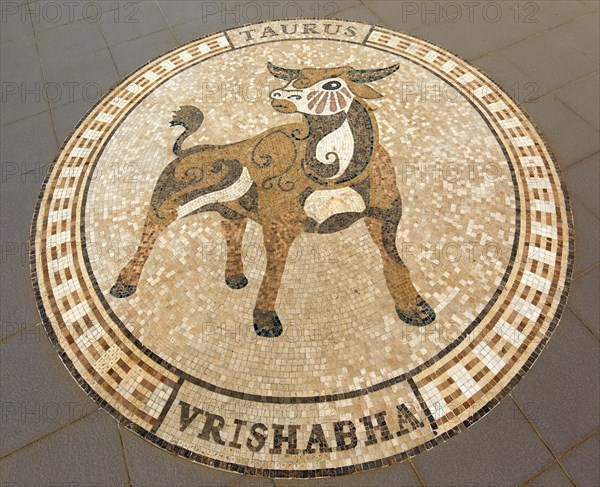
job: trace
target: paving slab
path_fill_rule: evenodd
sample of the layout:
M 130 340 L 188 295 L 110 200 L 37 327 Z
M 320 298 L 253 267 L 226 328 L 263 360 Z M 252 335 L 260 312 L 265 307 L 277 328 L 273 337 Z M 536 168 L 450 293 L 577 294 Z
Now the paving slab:
M 534 77 L 525 73 L 511 62 L 508 58 L 498 51 L 484 55 L 474 60 L 473 64 L 478 67 L 486 74 L 490 77 L 523 106 L 526 103 L 531 103 L 542 95 L 539 84 L 536 82 Z
M 576 236 L 575 249 L 574 278 L 587 271 L 600 261 L 599 249 L 600 235 L 600 221 L 575 197 L 572 198 L 571 205 L 573 214 Z
M 123 440 L 124 450 L 132 485 L 143 487 L 159 487 L 165 485 L 176 487 L 186 487 L 190 486 L 225 487 L 240 479 L 241 475 L 235 473 L 222 471 L 194 463 L 169 453 L 146 441 L 132 432 L 120 426 L 121 435 Z
M 56 485 L 67 486 L 128 486 L 129 482 L 118 435 L 117 423 L 105 413 L 99 411 L 90 415 L 31 445 L 16 452 L 0 461 L 0 484 L 10 486 Z
M 270 478 L 257 476 L 245 475 L 229 486 L 231 487 L 273 487 L 276 485 L 274 480 Z
M 172 28 L 175 36 L 179 45 L 187 43 L 216 32 L 237 26 L 237 25 L 233 19 L 226 17 L 223 22 L 219 17 L 215 18 L 211 17 L 206 21 L 201 18 L 191 18 L 188 22 L 176 24 Z
M 361 16 L 363 21 L 372 21 L 380 24 L 382 22 L 356 0 L 332 2 L 323 1 L 317 2 L 222 2 L 218 4 L 190 4 L 182 2 L 184 6 L 183 11 L 189 11 L 190 15 L 184 18 L 181 12 L 175 12 L 171 25 L 178 42 L 183 44 L 213 33 L 248 23 L 276 19 L 326 17 L 337 18 L 348 18 L 352 15 Z M 171 2 L 166 3 L 159 2 L 166 16 L 170 18 L 171 14 L 164 10 Z M 354 11 L 355 7 L 359 11 Z
M 57 137 L 61 145 L 76 127 L 79 122 L 95 104 L 94 96 L 93 96 L 80 99 L 74 102 L 54 107 L 52 111 Z
M 22 175 L 50 162 L 55 155 L 57 148 L 56 138 L 54 134 L 51 115 L 48 110 L 40 113 L 2 126 L 0 130 L 0 156 L 3 166 L 1 183 L 6 184 L 11 184 L 22 180 Z M 30 142 L 35 139 L 35 143 Z
M 0 440 L 0 456 L 4 456 L 98 409 L 97 405 L 79 388 L 57 356 L 42 326 L 38 325 L 27 329 L 0 344 L 0 386 L 2 390 L 2 407 L 3 419 Z M 46 461 L 51 453 L 44 449 L 38 452 L 43 454 L 42 462 Z M 62 451 L 58 450 L 53 455 L 60 455 Z M 87 439 L 82 436 L 81 442 Z M 113 421 L 115 429 L 117 423 Z
M 548 141 L 561 167 L 566 167 L 589 157 L 597 152 L 600 144 L 600 133 L 570 108 L 556 95 L 552 93 L 535 100 L 525 103 L 525 108 L 533 118 Z
M 0 57 L 2 61 L 2 69 L 0 75 L 3 93 L 2 106 L 0 113 L 0 120 L 3 125 L 48 110 L 50 106 L 44 95 L 44 80 L 40 64 L 35 37 L 31 35 L 18 38 L 0 45 Z
M 31 283 L 27 253 L 28 246 L 26 241 L 9 241 L 2 239 L 1 244 L 3 248 L 3 255 L 2 272 L 0 280 L 2 307 L 0 311 L 0 337 L 4 339 L 25 328 L 40 322 L 35 299 Z
M 388 0 L 368 0 L 363 2 L 380 20 L 382 25 L 397 29 L 403 32 L 414 34 L 427 27 L 427 19 L 423 19 L 423 15 L 420 6 L 417 2 L 410 2 L 414 4 L 409 6 L 409 2 L 392 2 Z
M 532 19 L 536 19 L 544 28 L 551 28 L 573 20 L 590 13 L 594 10 L 584 2 L 569 0 L 552 0 L 541 2 L 530 2 L 524 1 L 518 2 L 520 10 L 525 14 L 530 15 Z
M 197 19 L 201 19 L 206 22 L 208 16 L 220 16 L 218 4 L 214 5 L 208 5 L 202 2 L 198 2 L 194 0 L 158 0 L 158 4 L 171 27 L 173 27 Z
M 98 22 L 91 22 L 84 20 L 77 20 L 60 26 L 41 31 L 36 33 L 36 38 L 41 58 L 45 63 L 56 62 L 60 59 L 68 59 L 74 56 L 79 56 L 92 53 L 97 50 L 108 47 L 102 34 Z
M 569 107 L 597 130 L 600 130 L 600 108 L 599 93 L 600 79 L 598 73 L 594 73 L 567 85 L 556 91 L 558 95 Z
M 532 368 L 516 387 L 511 394 L 518 402 L 554 453 L 559 454 L 592 432 L 600 423 L 597 407 L 597 399 L 600 392 L 597 378 L 600 372 L 600 358 L 598 342 L 569 309 L 564 314 L 560 324 L 541 355 Z
M 567 168 L 563 175 L 570 193 L 574 197 L 579 201 L 596 217 L 600 217 L 600 196 L 598 192 L 600 185 L 600 153 L 597 153 Z
M 56 28 L 63 28 L 65 25 L 80 21 L 86 22 L 90 24 L 98 25 L 102 15 L 114 9 L 116 5 L 127 3 L 132 5 L 138 3 L 138 0 L 116 0 L 108 2 L 96 1 L 98 2 L 80 2 L 36 0 L 37 1 L 30 1 L 23 9 L 30 19 L 36 33 L 40 33 L 44 31 Z
M 444 4 L 443 2 L 429 3 L 425 2 L 415 3 L 418 7 L 424 27 L 414 30 L 417 35 L 429 41 L 436 43 L 468 60 L 473 60 L 490 52 L 496 51 L 540 33 L 544 30 L 540 23 L 527 18 L 520 10 L 507 3 L 470 4 L 457 2 Z
M 512 486 L 523 482 L 552 461 L 552 456 L 518 409 L 513 401 L 507 399 L 501 403 L 484 418 L 464 432 L 427 452 L 417 455 L 413 460 L 424 481 L 426 486 L 473 485 Z
M 600 10 L 600 2 L 599 2 L 596 0 L 581 0 L 582 2 L 592 10 L 597 12 L 598 11 Z
M 362 5 L 357 6 L 342 10 L 334 15 L 334 17 L 349 20 L 353 20 L 357 21 L 370 23 L 375 24 L 381 24 L 381 21 L 378 16 L 375 15 L 372 10 Z
M 169 25 L 158 4 L 153 0 L 146 0 L 138 3 L 122 2 L 117 5 L 111 5 L 112 8 L 105 10 L 99 20 L 100 26 L 109 46 L 111 46 L 169 28 Z
M 585 324 L 589 328 L 593 331 L 596 336 L 600 338 L 600 303 L 598 299 L 600 295 L 600 268 L 598 266 L 573 281 L 568 305 Z
M 50 162 L 56 153 L 57 145 L 50 112 L 44 112 L 1 127 L 0 132 L 0 157 L 1 161 L 0 200 L 2 211 L 0 218 L 0 237 L 2 249 L 1 297 L 0 318 L 2 325 L 2 335 L 7 336 L 22 328 L 38 322 L 39 318 L 32 289 L 29 265 L 29 230 L 32 216 L 41 186 Z
M 421 484 L 409 462 L 405 461 L 391 466 L 360 473 L 350 475 L 342 477 L 317 479 L 299 480 L 294 480 L 276 479 L 274 484 L 278 487 L 360 487 L 368 486 L 371 487 L 420 487 Z
M 26 36 L 33 35 L 33 26 L 28 14 L 26 13 L 25 2 L 2 2 L 2 29 L 0 29 L 0 43 L 8 42 Z
M 177 46 L 177 42 L 170 29 L 166 29 L 155 33 L 118 44 L 110 48 L 120 76 L 124 77 L 139 67 L 161 54 L 173 49 Z
M 579 487 L 596 487 L 600 478 L 600 434 L 597 433 L 590 438 L 560 460 Z
M 598 60 L 591 59 L 561 40 L 559 36 L 553 32 L 546 31 L 505 48 L 500 51 L 525 73 L 533 77 L 539 84 L 541 93 L 548 92 L 581 78 L 598 70 Z M 551 57 L 547 54 L 551 52 Z
M 82 98 L 94 103 L 104 96 L 110 87 L 119 80 L 119 75 L 108 47 L 90 52 L 54 60 L 43 60 L 48 97 L 53 109 L 58 106 L 74 102 Z
M 3 239 L 20 242 L 29 238 L 29 229 L 38 194 L 45 177 L 48 165 L 55 156 L 58 148 L 52 124 L 52 120 L 49 112 L 45 112 L 2 127 L 0 137 L 2 141 L 1 158 L 2 162 L 1 199 L 3 207 L 3 212 L 0 222 Z
M 199 34 L 189 40 L 202 36 L 201 32 L 208 26 L 215 26 L 212 31 L 213 32 L 225 29 L 233 25 L 239 25 L 266 20 L 288 18 L 310 18 L 331 16 L 335 17 L 336 13 L 360 4 L 357 0 L 321 1 L 299 2 L 254 2 L 244 1 L 202 2 L 179 0 L 159 0 L 158 4 L 174 31 L 182 33 L 187 30 L 191 29 L 190 25 L 198 25 Z M 183 24 L 191 24 L 186 28 L 177 29 Z M 181 40 L 182 43 L 188 40 Z
M 536 478 L 526 484 L 527 487 L 570 487 L 574 485 L 562 469 L 558 463 L 555 463 L 546 469 Z
M 561 25 L 551 31 L 570 46 L 579 51 L 593 60 L 597 60 L 600 55 L 600 18 L 598 12 L 594 12 Z

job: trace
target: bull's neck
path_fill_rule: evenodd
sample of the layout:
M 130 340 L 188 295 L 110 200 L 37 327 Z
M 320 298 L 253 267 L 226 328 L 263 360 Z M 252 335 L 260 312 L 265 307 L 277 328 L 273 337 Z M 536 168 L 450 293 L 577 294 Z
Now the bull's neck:
M 355 98 L 352 102 L 348 112 L 343 111 L 332 115 L 323 115 L 303 114 L 307 123 L 307 139 L 315 139 L 319 140 L 326 136 L 337 129 L 347 120 L 352 129 L 358 129 L 357 125 L 363 124 L 366 119 L 372 120 L 366 105 Z M 370 128 L 373 132 L 376 131 L 376 125 L 371 122 Z
M 354 99 L 349 108 L 348 112 L 342 112 L 332 115 L 321 115 L 321 116 L 305 114 L 307 129 L 301 138 L 307 141 L 305 156 L 303 163 L 303 168 L 309 177 L 323 186 L 329 186 L 344 183 L 355 178 L 366 169 L 372 154 L 374 143 L 377 137 L 376 126 L 367 106 L 358 99 Z M 340 162 L 337 152 L 331 151 L 328 155 L 329 161 L 320 161 L 317 157 L 317 145 L 325 137 L 340 128 L 347 121 L 353 140 L 353 154 L 343 173 L 338 177 L 334 177 L 340 166 Z
M 308 138 L 314 140 L 320 140 L 332 132 L 338 129 L 348 118 L 348 114 L 345 112 L 341 112 L 333 115 L 318 115 L 304 114 L 308 127 Z

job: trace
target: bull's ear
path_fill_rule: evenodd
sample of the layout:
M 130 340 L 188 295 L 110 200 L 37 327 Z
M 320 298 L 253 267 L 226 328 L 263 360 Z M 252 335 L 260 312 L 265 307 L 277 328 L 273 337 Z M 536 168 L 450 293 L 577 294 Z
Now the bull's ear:
M 300 73 L 300 69 L 294 69 L 282 68 L 277 66 L 273 64 L 269 61 L 267 64 L 268 71 L 275 77 L 287 81 L 291 81 L 299 77 Z
M 362 84 L 353 83 L 349 85 L 349 86 L 354 95 L 360 98 L 367 99 L 372 99 L 381 98 L 382 95 L 370 87 L 366 85 Z
M 399 64 L 395 64 L 386 68 L 374 69 L 356 70 L 352 69 L 346 73 L 349 79 L 354 82 L 359 83 L 367 83 L 379 80 L 384 78 L 388 76 L 398 70 L 400 66 Z

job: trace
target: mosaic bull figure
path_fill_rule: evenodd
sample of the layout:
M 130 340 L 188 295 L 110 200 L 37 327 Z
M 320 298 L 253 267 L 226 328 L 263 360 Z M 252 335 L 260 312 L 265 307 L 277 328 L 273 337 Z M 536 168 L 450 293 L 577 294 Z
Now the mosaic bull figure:
M 136 291 L 143 268 L 159 235 L 167 226 L 180 218 L 208 211 L 218 212 L 222 217 L 222 230 L 227 243 L 225 282 L 231 289 L 241 289 L 247 285 L 242 258 L 242 241 L 248 218 L 262 226 L 267 263 L 253 313 L 254 330 L 261 337 L 278 337 L 284 329 L 276 312 L 276 300 L 289 250 L 296 237 L 303 232 L 323 234 L 341 231 L 363 217 L 371 237 L 381 253 L 385 278 L 399 317 L 405 323 L 416 326 L 427 325 L 435 319 L 435 312 L 416 290 L 396 247 L 397 228 L 401 217 L 402 206 L 391 158 L 379 142 L 377 124 L 372 110 L 365 101 L 383 96 L 366 84 L 388 77 L 398 69 L 398 65 L 380 69 L 355 69 L 351 67 L 287 69 L 268 63 L 268 69 L 273 76 L 288 83 L 270 93 L 271 105 L 276 111 L 287 114 L 300 113 L 305 117 L 302 122 L 278 126 L 253 137 L 228 145 L 199 145 L 183 149 L 183 142 L 201 126 L 204 117 L 201 111 L 192 106 L 184 106 L 175 112 L 171 125 L 182 125 L 185 129 L 172 147 L 176 157 L 162 172 L 152 195 L 139 246 L 133 257 L 121 271 L 109 294 L 117 298 L 126 298 Z M 322 207 L 332 196 L 341 201 L 354 201 L 350 209 L 337 208 L 332 214 L 323 216 Z

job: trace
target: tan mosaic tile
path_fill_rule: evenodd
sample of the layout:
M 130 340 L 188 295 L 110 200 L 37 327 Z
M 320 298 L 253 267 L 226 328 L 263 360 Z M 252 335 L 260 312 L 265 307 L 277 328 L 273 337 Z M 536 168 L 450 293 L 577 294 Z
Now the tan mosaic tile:
M 515 102 L 482 73 L 436 45 L 380 27 L 338 20 L 293 20 L 250 25 L 197 40 L 148 63 L 126 79 L 92 109 L 63 146 L 44 186 L 32 227 L 32 269 L 41 314 L 52 341 L 74 377 L 106 410 L 150 441 L 199 462 L 224 469 L 280 477 L 335 476 L 394 463 L 445 440 L 487 413 L 515 384 L 536 359 L 560 318 L 570 281 L 573 253 L 571 215 L 556 164 L 536 128 Z

